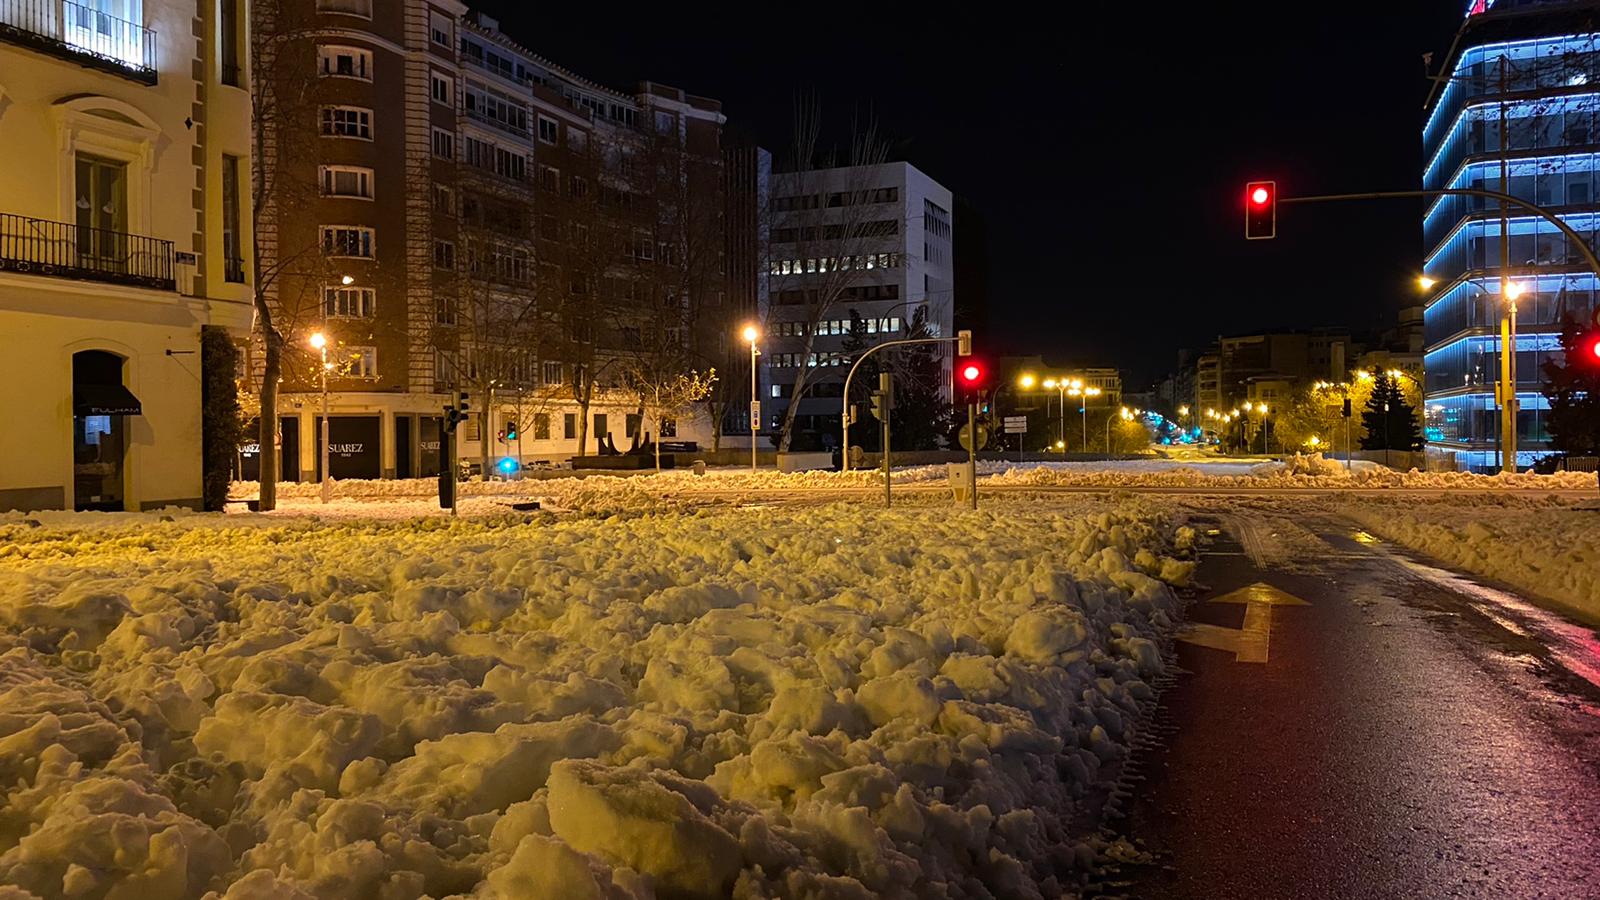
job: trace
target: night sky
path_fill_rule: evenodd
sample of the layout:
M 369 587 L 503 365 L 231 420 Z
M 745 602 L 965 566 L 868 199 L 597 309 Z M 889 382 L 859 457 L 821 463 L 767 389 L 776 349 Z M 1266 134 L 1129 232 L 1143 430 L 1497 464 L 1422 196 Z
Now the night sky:
M 1304 206 L 1282 211 L 1276 242 L 1244 242 L 1241 188 L 1250 178 L 1276 178 L 1283 195 L 1418 187 L 1424 51 L 1443 59 L 1465 6 L 1460 0 L 1376 0 L 1366 3 L 1216 3 L 1176 4 L 1074 4 L 1045 19 L 1019 19 L 998 6 L 990 24 L 903 7 L 894 12 L 795 6 L 788 27 L 775 28 L 782 16 L 750 10 L 704 18 L 681 15 L 682 6 L 658 4 L 654 10 L 484 0 L 474 3 L 529 48 L 586 77 L 623 90 L 649 79 L 722 100 L 729 121 L 754 134 L 780 160 L 788 154 L 796 98 L 818 97 L 834 140 L 844 146 L 856 118 L 874 116 L 896 152 L 976 207 L 988 233 L 988 333 L 977 336 L 985 353 L 1042 354 L 1059 364 L 1118 365 L 1139 381 L 1175 368 L 1179 347 L 1203 347 L 1220 334 L 1327 325 L 1375 330 L 1416 297 L 1413 276 L 1421 269 L 1420 201 Z

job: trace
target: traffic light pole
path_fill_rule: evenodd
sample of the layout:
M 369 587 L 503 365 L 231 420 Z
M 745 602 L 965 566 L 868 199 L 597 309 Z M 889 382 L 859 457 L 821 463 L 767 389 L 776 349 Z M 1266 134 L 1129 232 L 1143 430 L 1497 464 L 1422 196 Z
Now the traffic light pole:
M 891 487 L 892 477 L 890 449 L 891 445 L 892 387 L 892 375 L 887 372 L 880 373 L 881 413 L 880 417 L 882 465 L 883 470 L 885 509 L 892 508 Z M 846 447 L 843 457 L 848 466 L 848 448 Z
M 969 488 L 969 508 L 975 511 L 978 507 L 975 456 L 978 435 L 976 418 L 977 412 L 977 404 L 969 400 L 968 407 L 968 459 L 967 464 Z
M 924 344 L 934 344 L 957 343 L 960 339 L 956 337 L 940 338 L 904 339 L 880 343 L 868 349 L 859 356 L 848 371 L 843 390 L 841 404 L 841 425 L 842 469 L 846 472 L 850 471 L 850 460 L 848 435 L 850 423 L 850 385 L 857 368 L 870 356 L 879 350 L 891 347 Z M 888 454 L 887 429 L 885 429 L 885 442 L 883 448 L 886 460 Z

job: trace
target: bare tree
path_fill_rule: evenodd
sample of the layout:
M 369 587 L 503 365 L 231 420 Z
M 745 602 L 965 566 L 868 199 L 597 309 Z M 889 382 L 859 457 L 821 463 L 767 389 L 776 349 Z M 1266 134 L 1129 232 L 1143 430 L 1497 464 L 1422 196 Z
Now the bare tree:
M 655 423 L 654 457 L 656 472 L 661 471 L 661 445 L 662 431 L 666 423 L 673 420 L 686 408 L 704 399 L 711 391 L 716 379 L 715 370 L 709 370 L 703 375 L 694 371 L 674 373 L 637 371 L 629 379 L 638 394 L 641 413 Z
M 314 47 L 305 28 L 285 19 L 277 0 L 264 0 L 252 6 L 251 53 L 252 150 L 251 189 L 253 296 L 255 329 L 261 348 L 258 415 L 260 509 L 274 510 L 279 469 L 277 406 L 280 385 L 285 375 L 286 334 L 298 333 L 310 319 L 320 318 L 320 276 L 326 276 L 327 265 L 316 237 L 285 239 L 280 217 L 317 197 L 317 187 L 313 179 L 297 178 L 289 170 L 291 160 L 315 159 L 319 82 L 314 66 Z
M 802 101 L 796 108 L 792 169 L 782 178 L 789 187 L 771 202 L 769 212 L 771 246 L 769 268 L 774 302 L 798 311 L 798 316 L 784 315 L 784 321 L 795 323 L 797 333 L 773 337 L 768 343 L 792 353 L 794 373 L 790 398 L 780 429 L 778 449 L 786 452 L 791 445 L 801 401 L 808 394 L 828 360 L 818 358 L 814 343 L 822 322 L 846 316 L 853 288 L 864 281 L 866 273 L 878 268 L 903 264 L 894 248 L 898 245 L 875 219 L 880 215 L 869 201 L 873 185 L 868 168 L 888 161 L 889 147 L 870 120 L 857 128 L 843 157 L 822 147 L 820 110 L 815 103 Z M 848 176 L 826 171 L 837 167 L 854 167 Z M 813 210 L 827 210 L 819 217 Z

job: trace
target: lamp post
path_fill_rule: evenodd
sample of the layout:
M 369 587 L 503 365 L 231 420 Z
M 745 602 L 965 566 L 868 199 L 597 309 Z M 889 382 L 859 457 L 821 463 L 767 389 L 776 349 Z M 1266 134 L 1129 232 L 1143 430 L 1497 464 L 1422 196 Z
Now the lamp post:
M 1057 379 L 1052 377 L 1044 379 L 1042 386 L 1048 390 L 1056 390 L 1058 394 L 1059 411 L 1057 448 L 1061 450 L 1064 458 L 1066 454 L 1064 435 L 1065 421 L 1064 399 L 1068 384 L 1065 379 Z M 1047 405 L 1047 417 L 1048 415 L 1048 403 Z
M 1517 416 L 1518 412 L 1516 356 L 1518 299 L 1524 292 L 1523 286 L 1503 276 L 1501 280 L 1502 294 L 1505 301 L 1505 313 L 1501 321 L 1501 392 L 1502 434 L 1502 471 L 1513 475 L 1517 470 L 1518 432 Z M 1502 244 L 1510 243 L 1503 239 Z
M 1038 381 L 1032 373 L 1024 373 L 1018 379 L 1017 384 L 1020 389 L 1024 391 L 1031 391 Z M 1019 464 L 1024 462 L 1024 444 L 1025 434 L 1018 434 Z M 1047 420 L 1048 418 L 1048 397 L 1047 399 Z
M 757 344 L 761 333 L 754 324 L 743 327 L 742 336 L 750 347 L 751 383 L 750 417 L 751 431 L 751 473 L 757 472 L 757 441 L 760 417 L 757 359 L 759 355 Z M 841 440 L 844 444 L 846 454 L 848 450 L 847 433 L 841 435 Z
M 1095 387 L 1085 387 L 1080 379 L 1072 379 L 1070 388 L 1065 392 L 1068 395 L 1080 398 L 1080 411 L 1082 422 L 1082 431 L 1085 453 L 1087 450 L 1087 406 L 1088 398 L 1102 394 L 1102 390 Z
M 310 335 L 309 342 L 312 347 L 320 352 L 321 357 L 320 380 L 322 407 L 320 437 L 321 441 L 320 458 L 322 477 L 320 496 L 322 504 L 327 504 L 331 501 L 332 491 L 332 480 L 329 468 L 330 435 L 329 400 L 327 385 L 327 373 L 330 367 L 327 355 L 327 338 L 321 331 Z

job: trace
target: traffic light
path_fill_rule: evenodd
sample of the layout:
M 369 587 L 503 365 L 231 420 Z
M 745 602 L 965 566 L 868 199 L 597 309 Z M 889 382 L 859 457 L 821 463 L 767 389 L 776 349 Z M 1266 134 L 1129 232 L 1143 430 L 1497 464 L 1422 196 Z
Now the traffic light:
M 507 442 L 516 441 L 519 436 L 519 432 L 517 424 L 514 420 L 508 420 L 505 424 L 502 433 L 502 440 Z
M 885 418 L 885 397 L 880 391 L 872 391 L 870 394 L 870 412 L 873 417 L 881 421 Z
M 1269 181 L 1247 183 L 1245 195 L 1246 214 L 1245 219 L 1245 235 L 1248 240 L 1271 239 L 1276 237 L 1276 214 L 1277 198 L 1275 182 Z
M 966 357 L 972 355 L 972 331 L 968 329 L 963 329 L 958 331 L 957 338 L 958 347 L 957 352 L 958 357 Z
M 454 406 L 448 405 L 444 406 L 446 425 L 453 427 L 466 420 L 468 416 L 469 405 L 467 392 L 459 392 L 458 404 Z
M 978 361 L 969 359 L 959 366 L 957 372 L 957 382 L 968 402 L 976 402 L 979 395 L 985 383 L 986 375 L 985 367 Z

